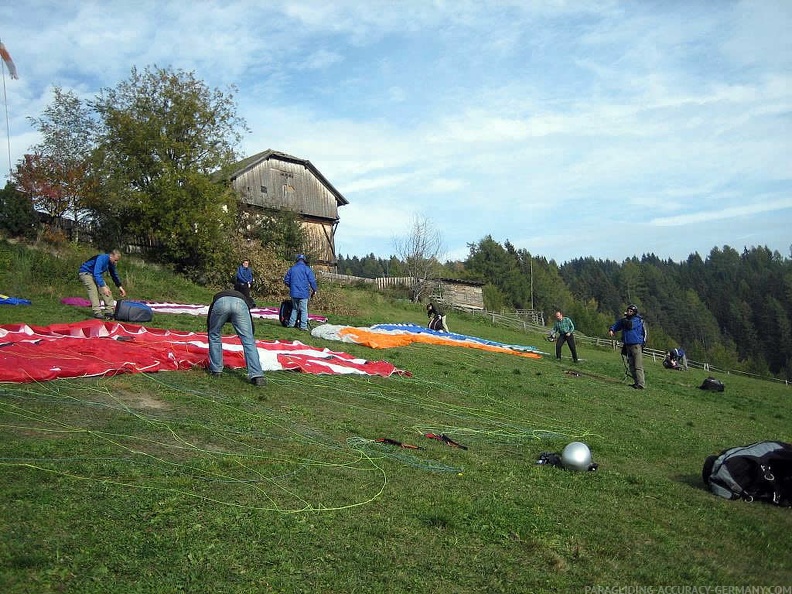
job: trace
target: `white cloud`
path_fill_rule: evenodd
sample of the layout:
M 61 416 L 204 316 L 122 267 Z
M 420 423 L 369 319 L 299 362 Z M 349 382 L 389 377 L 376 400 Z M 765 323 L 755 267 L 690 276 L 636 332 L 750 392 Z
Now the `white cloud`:
M 725 219 L 749 217 L 756 214 L 780 211 L 792 209 L 792 197 L 779 199 L 763 201 L 745 205 L 720 208 L 692 213 L 666 217 L 658 217 L 651 220 L 649 224 L 660 227 L 671 226 L 685 226 Z M 792 222 L 792 213 L 780 213 L 780 216 L 788 216 Z

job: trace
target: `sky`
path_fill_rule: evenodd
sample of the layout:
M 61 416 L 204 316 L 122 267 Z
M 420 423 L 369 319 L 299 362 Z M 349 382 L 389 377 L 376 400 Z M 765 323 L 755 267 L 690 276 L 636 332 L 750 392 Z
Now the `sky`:
M 57 85 L 87 100 L 129 78 L 132 68 L 160 67 L 189 71 L 213 89 L 234 90 L 238 113 L 250 128 L 238 149 L 242 158 L 270 148 L 310 161 L 350 203 L 340 208 L 335 250 L 341 255 L 390 257 L 418 220 L 427 221 L 443 240 L 442 260 L 464 260 L 473 246 L 486 237 L 561 264 L 580 257 L 619 261 L 648 254 L 680 262 L 697 253 L 704 259 L 713 249 L 767 247 L 789 259 L 792 254 L 792 0 L 433 0 L 107 0 L 28 0 L 23 3 L 0 0 L 0 34 L 20 77 L 14 80 L 3 63 L 2 168 L 7 173 L 40 138 L 28 119 L 41 116 Z

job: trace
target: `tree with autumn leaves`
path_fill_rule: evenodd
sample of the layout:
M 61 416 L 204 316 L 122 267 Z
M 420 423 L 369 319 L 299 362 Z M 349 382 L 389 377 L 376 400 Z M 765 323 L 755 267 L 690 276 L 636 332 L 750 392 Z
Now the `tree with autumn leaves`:
M 80 222 L 91 216 L 90 204 L 95 192 L 96 179 L 92 172 L 91 162 L 96 128 L 96 124 L 89 110 L 74 93 L 55 86 L 53 103 L 46 108 L 40 118 L 29 118 L 42 137 L 42 141 L 31 148 L 31 152 L 23 156 L 12 177 L 18 191 L 29 196 L 35 209 L 48 215 L 54 226 L 58 227 L 66 216 Z
M 43 138 L 20 162 L 13 177 L 18 190 L 28 195 L 37 209 L 58 220 L 65 216 L 93 224 L 95 241 L 103 248 L 114 247 L 130 236 L 147 237 L 156 248 L 149 256 L 193 278 L 211 283 L 213 275 L 221 275 L 234 259 L 227 236 L 233 227 L 237 201 L 229 188 L 213 182 L 211 174 L 237 161 L 236 149 L 247 124 L 237 115 L 233 89 L 224 91 L 209 88 L 188 71 L 155 68 L 132 69 L 130 77 L 113 88 L 105 88 L 91 101 L 82 101 L 72 92 L 55 87 L 53 101 L 40 118 L 30 119 Z

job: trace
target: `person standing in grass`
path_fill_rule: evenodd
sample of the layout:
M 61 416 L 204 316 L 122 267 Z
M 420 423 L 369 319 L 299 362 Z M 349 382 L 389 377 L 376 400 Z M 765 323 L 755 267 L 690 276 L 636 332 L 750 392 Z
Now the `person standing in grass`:
M 249 298 L 250 298 L 250 292 L 253 281 L 253 275 L 249 260 L 245 258 L 237 269 L 234 289 Z
M 643 363 L 643 348 L 646 344 L 647 332 L 643 320 L 639 314 L 637 306 L 630 304 L 627 308 L 622 319 L 617 320 L 609 329 L 608 333 L 612 337 L 620 330 L 622 334 L 622 356 L 626 358 L 629 366 L 629 370 L 634 382 L 632 387 L 636 389 L 645 389 L 645 377 Z
M 78 278 L 85 288 L 90 301 L 94 318 L 105 319 L 112 317 L 115 305 L 111 290 L 104 279 L 104 274 L 109 272 L 110 276 L 117 287 L 121 296 L 125 297 L 126 293 L 116 269 L 116 265 L 121 257 L 121 252 L 115 249 L 110 252 L 95 255 L 80 266 L 78 273 Z M 107 313 L 103 310 L 101 300 L 103 299 L 105 307 L 110 308 Z
M 306 258 L 303 254 L 299 254 L 296 258 L 296 262 L 286 273 L 283 280 L 284 284 L 289 287 L 290 295 L 293 307 L 287 326 L 292 327 L 296 327 L 298 312 L 300 317 L 300 330 L 308 330 L 308 302 L 310 298 L 314 296 L 317 291 L 317 284 L 315 276 L 312 270 L 306 263 Z
M 254 335 L 254 325 L 250 310 L 254 305 L 253 301 L 238 291 L 230 290 L 220 292 L 214 295 L 207 317 L 207 327 L 209 347 L 209 373 L 213 376 L 220 376 L 223 369 L 222 327 L 230 321 L 242 345 L 249 378 L 252 384 L 259 386 L 266 386 L 266 381 L 262 369 Z
M 559 361 L 562 357 L 561 356 L 562 347 L 565 342 L 568 344 L 574 363 L 578 363 L 578 358 L 574 336 L 575 328 L 573 321 L 559 310 L 555 312 L 556 321 L 553 326 L 550 336 L 556 341 L 556 357 Z

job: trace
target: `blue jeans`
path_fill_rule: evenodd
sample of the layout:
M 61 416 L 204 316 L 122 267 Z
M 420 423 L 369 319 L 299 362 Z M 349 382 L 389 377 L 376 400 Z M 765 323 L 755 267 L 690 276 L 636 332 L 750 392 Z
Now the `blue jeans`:
M 253 378 L 263 376 L 260 360 L 255 341 L 254 335 L 253 320 L 247 305 L 243 299 L 231 296 L 226 296 L 217 300 L 214 304 L 208 326 L 209 354 L 209 371 L 214 372 L 221 372 L 223 368 L 223 353 L 221 337 L 222 328 L 227 322 L 231 323 L 241 342 L 249 378 Z
M 287 325 L 290 327 L 294 327 L 296 323 L 296 319 L 299 311 L 300 317 L 300 328 L 306 331 L 308 320 L 308 298 L 298 298 L 292 297 L 293 308 Z

